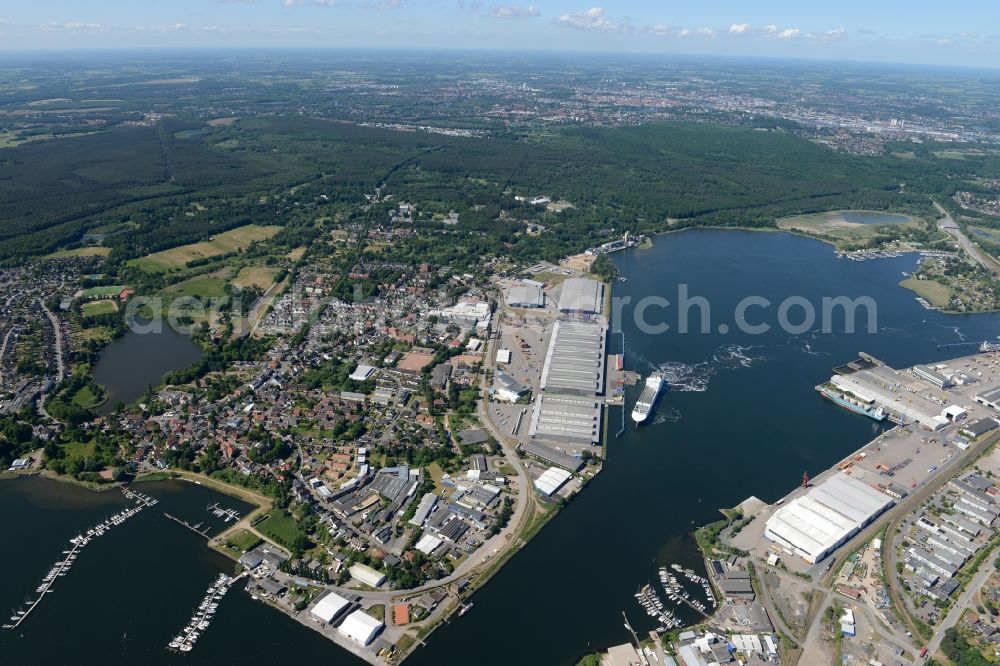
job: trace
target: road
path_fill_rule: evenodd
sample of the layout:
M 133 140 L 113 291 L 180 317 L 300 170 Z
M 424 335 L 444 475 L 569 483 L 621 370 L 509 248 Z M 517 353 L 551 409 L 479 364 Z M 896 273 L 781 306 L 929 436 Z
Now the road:
M 927 646 L 928 655 L 934 655 L 937 651 L 947 629 L 956 625 L 976 594 L 983 586 L 995 570 L 994 558 L 988 557 L 981 567 L 960 595 L 946 617 L 940 622 Z
M 1000 273 L 1000 264 L 972 242 L 968 238 L 961 230 L 950 214 L 936 202 L 932 203 L 943 217 L 938 222 L 938 228 L 953 237 L 964 252 L 983 268 L 993 273 Z
M 63 338 L 61 329 L 58 320 L 41 299 L 37 301 L 48 318 L 52 327 L 55 341 L 57 368 L 57 373 L 56 384 L 62 383 L 64 376 L 63 343 Z
M 6 333 L 3 340 L 2 345 L 0 345 L 0 385 L 3 385 L 3 359 L 6 354 L 6 352 L 10 336 L 11 336 L 15 329 L 12 326 Z
M 253 333 L 258 326 L 268 308 L 289 282 L 289 278 L 287 277 L 279 283 L 274 283 L 258 300 L 246 317 L 240 317 L 239 326 L 235 327 L 232 336 L 233 338 L 237 338 L 247 333 Z

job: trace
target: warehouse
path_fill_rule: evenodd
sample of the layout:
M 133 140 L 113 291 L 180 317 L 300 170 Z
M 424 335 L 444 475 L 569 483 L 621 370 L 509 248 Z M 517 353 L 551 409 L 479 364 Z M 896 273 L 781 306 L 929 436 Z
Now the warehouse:
M 510 287 L 507 293 L 506 298 L 508 306 L 514 308 L 542 308 L 545 304 L 545 298 L 542 289 L 536 286 L 526 285 L 521 284 Z
M 838 473 L 780 508 L 768 519 L 764 535 L 768 539 L 799 555 L 809 563 L 814 563 L 823 559 L 888 508 L 893 502 L 891 498 L 875 490 L 863 482 L 843 473 Z
M 495 373 L 494 390 L 494 395 L 499 399 L 512 403 L 516 402 L 530 391 L 530 388 L 519 382 L 511 375 L 499 369 Z
M 418 527 L 422 526 L 424 522 L 430 514 L 434 507 L 438 499 L 437 495 L 433 493 L 425 493 L 422 498 L 413 516 L 408 522 L 412 525 Z
M 590 397 L 545 393 L 536 398 L 532 414 L 529 432 L 530 437 L 556 442 L 594 445 L 600 443 L 602 404 L 598 398 Z
M 947 388 L 951 386 L 951 381 L 945 376 L 933 369 L 926 366 L 918 365 L 913 367 L 912 372 L 914 376 L 939 389 Z
M 349 570 L 351 576 L 360 582 L 371 587 L 378 588 L 385 582 L 386 578 L 384 574 L 364 564 L 356 563 Z
M 556 392 L 590 396 L 601 393 L 603 389 L 605 359 L 605 328 L 597 322 L 556 321 L 553 326 L 552 337 L 547 351 L 540 382 L 541 389 Z
M 426 555 L 430 555 L 433 551 L 441 545 L 443 539 L 429 534 L 425 534 L 415 543 L 415 548 Z
M 598 314 L 603 310 L 604 284 L 588 278 L 571 278 L 563 282 L 559 288 L 558 304 L 560 312 L 571 314 Z
M 554 467 L 550 467 L 537 479 L 533 482 L 536 488 L 542 495 L 549 497 L 557 491 L 571 478 L 571 474 L 565 470 Z
M 331 592 L 323 597 L 310 611 L 311 616 L 315 619 L 326 624 L 332 623 L 342 615 L 346 611 L 351 602 L 336 594 Z
M 549 464 L 558 466 L 571 471 L 579 471 L 584 465 L 581 459 L 566 454 L 551 447 L 542 444 L 531 442 L 522 442 L 519 448 L 522 452 L 531 457 L 540 460 Z
M 1000 411 L 1000 386 L 997 386 L 977 394 L 973 396 L 975 400 L 981 404 L 988 406 L 996 410 Z
M 368 645 L 384 627 L 383 623 L 365 612 L 359 609 L 347 617 L 338 629 L 342 635 L 355 641 L 363 645 Z

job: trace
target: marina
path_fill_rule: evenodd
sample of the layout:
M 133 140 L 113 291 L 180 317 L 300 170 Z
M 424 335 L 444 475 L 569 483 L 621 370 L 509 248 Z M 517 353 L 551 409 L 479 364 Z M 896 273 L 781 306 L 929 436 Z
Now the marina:
M 167 649 L 182 653 L 191 651 L 194 645 L 203 633 L 210 625 L 218 609 L 219 603 L 230 588 L 240 577 L 233 578 L 225 574 L 219 574 L 218 578 L 209 586 L 204 597 L 192 615 L 191 619 L 181 632 L 168 643 Z
M 23 608 L 16 609 L 10 617 L 9 622 L 2 625 L 3 630 L 13 630 L 20 626 L 39 605 L 46 595 L 54 592 L 53 586 L 58 579 L 67 575 L 84 547 L 113 528 L 121 525 L 145 508 L 157 504 L 157 500 L 122 486 L 122 491 L 125 497 L 136 502 L 135 506 L 121 511 L 115 514 L 82 533 L 70 539 L 70 548 L 62 551 L 63 558 L 57 561 L 43 578 L 40 585 L 34 590 L 39 596 L 34 601 L 28 600 Z
M 215 516 L 219 518 L 223 518 L 226 523 L 240 518 L 240 514 L 232 508 L 221 508 L 217 502 L 207 506 L 207 510 L 211 512 Z

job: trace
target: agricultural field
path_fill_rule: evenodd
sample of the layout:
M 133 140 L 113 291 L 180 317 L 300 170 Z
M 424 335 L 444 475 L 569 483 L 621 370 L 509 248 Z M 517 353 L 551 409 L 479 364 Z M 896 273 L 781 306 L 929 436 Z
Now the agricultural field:
M 231 284 L 236 287 L 245 288 L 249 286 L 255 286 L 265 291 L 273 284 L 279 269 L 271 267 L 248 266 L 242 268 L 239 272 L 236 277 L 231 280 Z
M 265 226 L 250 224 L 218 234 L 205 241 L 185 245 L 154 253 L 138 259 L 131 260 L 129 264 L 149 272 L 167 272 L 182 269 L 191 261 L 219 256 L 245 249 L 253 242 L 267 240 L 279 232 L 282 227 L 274 225 Z
M 219 298 L 225 295 L 226 278 L 228 271 L 224 271 L 198 276 L 179 282 L 164 289 L 162 294 L 171 298 L 186 297 L 194 297 L 204 299 Z

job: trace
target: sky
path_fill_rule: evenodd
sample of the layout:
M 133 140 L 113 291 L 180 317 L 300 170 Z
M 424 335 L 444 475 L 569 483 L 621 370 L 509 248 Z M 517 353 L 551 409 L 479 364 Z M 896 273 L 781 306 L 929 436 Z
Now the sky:
M 779 57 L 973 66 L 1000 68 L 1000 4 L 986 0 L 935 0 L 843 0 L 819 4 L 804 0 L 617 0 L 532 0 L 522 3 L 471 0 L 38 0 L 31 2 L 0 1 L 0 51 L 28 50 L 135 48 L 419 48 L 592 51 Z

